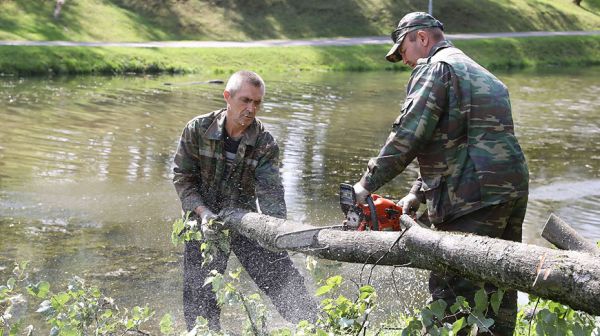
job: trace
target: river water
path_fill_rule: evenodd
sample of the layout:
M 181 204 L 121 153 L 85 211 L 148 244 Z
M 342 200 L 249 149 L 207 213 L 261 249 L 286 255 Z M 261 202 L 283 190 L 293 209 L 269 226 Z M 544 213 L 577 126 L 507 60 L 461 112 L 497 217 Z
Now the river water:
M 179 214 L 179 203 L 171 183 L 171 160 L 182 128 L 190 118 L 225 106 L 222 97 L 223 85 L 196 83 L 210 79 L 193 76 L 126 77 L 0 78 L 0 272 L 5 280 L 15 260 L 30 260 L 34 278 L 61 285 L 76 274 L 101 287 L 125 306 L 148 304 L 162 314 L 170 311 L 181 324 L 181 247 L 170 244 L 171 223 Z M 374 72 L 276 75 L 266 76 L 267 93 L 260 117 L 279 141 L 289 218 L 319 225 L 339 224 L 342 219 L 338 195 L 339 182 L 352 183 L 359 179 L 369 157 L 375 155 L 386 138 L 404 96 L 408 73 Z M 546 72 L 498 73 L 511 92 L 516 132 L 528 160 L 531 173 L 531 193 L 525 224 L 524 242 L 548 246 L 539 235 L 549 213 L 553 211 L 593 242 L 600 239 L 600 67 L 582 70 L 571 69 Z M 309 286 L 326 276 L 339 273 L 347 279 L 365 283 L 369 277 L 386 303 L 381 306 L 380 316 L 421 306 L 426 299 L 424 271 L 378 267 L 371 273 L 370 267 L 321 261 L 314 272 L 305 271 L 303 255 L 295 255 L 294 259 L 309 279 Z M 406 194 L 417 170 L 412 165 L 378 193 L 397 199 Z M 239 319 L 239 311 L 224 311 L 232 320 Z M 245 279 L 248 290 L 257 290 Z

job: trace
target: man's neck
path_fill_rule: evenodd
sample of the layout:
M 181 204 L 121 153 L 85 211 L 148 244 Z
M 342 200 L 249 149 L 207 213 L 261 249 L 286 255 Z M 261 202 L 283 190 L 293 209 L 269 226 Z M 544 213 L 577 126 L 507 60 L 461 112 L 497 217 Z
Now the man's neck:
M 229 125 L 226 120 L 225 126 L 225 130 L 227 134 L 231 139 L 236 140 L 240 139 L 243 135 L 244 131 L 248 128 L 246 127 L 237 127 L 230 125 Z

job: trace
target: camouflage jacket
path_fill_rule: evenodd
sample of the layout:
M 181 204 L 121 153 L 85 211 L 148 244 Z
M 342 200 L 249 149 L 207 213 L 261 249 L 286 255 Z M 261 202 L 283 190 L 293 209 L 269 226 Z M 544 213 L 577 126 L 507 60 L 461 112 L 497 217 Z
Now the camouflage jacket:
M 367 170 L 360 182 L 368 190 L 373 192 L 402 172 L 416 156 L 421 175 L 410 190 L 426 202 L 430 221 L 434 224 L 449 220 L 490 205 L 502 203 L 528 194 L 528 168 L 523 154 L 514 133 L 508 90 L 502 82 L 447 41 L 441 41 L 433 47 L 428 58 L 419 59 L 407 86 L 407 97 L 402 107 L 401 115 L 394 121 L 390 135 L 377 157 L 370 159 Z
M 286 208 L 284 198 L 284 192 L 279 171 L 279 148 L 273 136 L 266 130 L 261 122 L 257 119 L 246 129 L 240 142 L 232 168 L 225 173 L 224 132 L 226 110 L 222 109 L 192 119 L 183 130 L 174 160 L 174 174 L 173 181 L 184 211 L 192 211 L 199 205 L 207 206 L 212 212 L 217 213 L 226 207 L 235 207 L 257 212 L 257 199 L 262 213 L 281 218 L 286 218 Z

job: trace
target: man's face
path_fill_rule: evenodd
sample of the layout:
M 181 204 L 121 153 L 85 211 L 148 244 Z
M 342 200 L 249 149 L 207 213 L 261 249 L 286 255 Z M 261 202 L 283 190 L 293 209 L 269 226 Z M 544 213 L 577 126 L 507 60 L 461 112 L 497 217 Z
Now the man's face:
M 427 55 L 426 49 L 424 45 L 423 36 L 419 32 L 416 37 L 415 41 L 410 41 L 409 36 L 406 36 L 400 46 L 399 51 L 402 57 L 402 62 L 410 67 L 415 68 L 418 60 L 420 58 L 426 57 Z
M 232 95 L 228 90 L 224 91 L 224 97 L 227 103 L 227 109 L 226 120 L 227 124 L 231 126 L 233 130 L 245 130 L 253 121 L 260 108 L 264 94 L 264 90 L 247 83 L 243 83 L 240 89 Z

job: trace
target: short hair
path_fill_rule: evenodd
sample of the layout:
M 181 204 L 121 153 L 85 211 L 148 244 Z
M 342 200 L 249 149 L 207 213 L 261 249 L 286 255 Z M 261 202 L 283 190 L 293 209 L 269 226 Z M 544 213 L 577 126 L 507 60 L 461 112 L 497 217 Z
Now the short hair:
M 407 33 L 407 37 L 409 41 L 414 42 L 416 39 L 417 32 L 420 30 L 426 31 L 432 38 L 435 42 L 436 42 L 440 41 L 444 39 L 444 35 L 442 30 L 438 27 L 426 27 L 428 28 L 424 28 L 411 31 Z
M 254 72 L 245 70 L 241 70 L 233 74 L 229 79 L 226 85 L 225 90 L 229 92 L 233 97 L 239 91 L 244 83 L 246 83 L 258 88 L 261 88 L 264 95 L 266 89 L 265 84 L 263 80 L 259 75 Z

